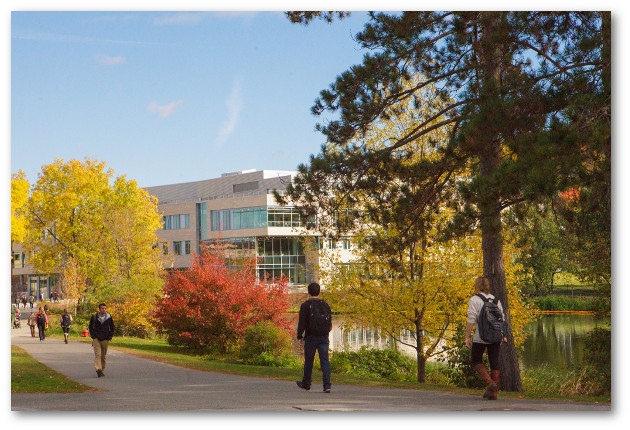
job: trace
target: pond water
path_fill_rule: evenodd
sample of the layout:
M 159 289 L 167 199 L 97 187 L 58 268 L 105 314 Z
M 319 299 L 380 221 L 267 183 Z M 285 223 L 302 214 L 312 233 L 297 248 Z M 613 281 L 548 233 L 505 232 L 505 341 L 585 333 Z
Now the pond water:
M 597 327 L 609 327 L 611 318 L 598 318 L 592 315 L 572 314 L 551 314 L 549 315 L 541 315 L 538 320 L 530 323 L 527 328 L 531 334 L 526 340 L 522 351 L 519 355 L 521 366 L 527 368 L 536 367 L 542 364 L 546 364 L 557 367 L 565 367 L 571 365 L 581 365 L 584 361 L 584 352 L 585 340 L 587 333 Z
M 592 315 L 576 314 L 553 314 L 539 316 L 537 320 L 532 322 L 527 326 L 527 330 L 531 333 L 519 354 L 520 368 L 527 368 L 536 367 L 542 364 L 564 367 L 574 364 L 580 365 L 584 360 L 584 347 L 586 334 L 597 326 L 606 327 L 610 326 L 610 318 L 598 318 Z M 392 340 L 377 330 L 366 328 L 351 330 L 346 329 L 343 325 L 344 317 L 336 314 L 333 320 L 333 327 L 330 337 L 332 351 L 345 349 L 356 350 L 363 346 L 367 345 L 377 348 L 386 348 Z M 415 349 L 398 344 L 398 348 L 411 356 L 415 356 Z M 403 340 L 415 343 L 410 333 L 403 333 Z M 297 328 L 297 317 L 294 322 L 294 328 Z

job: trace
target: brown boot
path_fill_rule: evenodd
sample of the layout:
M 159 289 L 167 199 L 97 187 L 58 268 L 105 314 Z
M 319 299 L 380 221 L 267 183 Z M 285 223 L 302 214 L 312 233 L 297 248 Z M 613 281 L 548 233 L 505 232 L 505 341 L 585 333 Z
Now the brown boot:
M 496 400 L 497 398 L 497 393 L 499 388 L 500 382 L 500 376 L 501 372 L 498 370 L 491 370 L 490 374 L 491 378 L 492 379 L 496 386 L 495 390 L 493 392 L 492 396 L 489 400 Z
M 497 387 L 496 383 L 492 379 L 488 373 L 486 368 L 482 363 L 478 363 L 480 364 L 475 365 L 475 369 L 479 375 L 486 384 L 486 390 L 483 396 L 483 398 L 487 399 L 491 399 L 492 396 Z

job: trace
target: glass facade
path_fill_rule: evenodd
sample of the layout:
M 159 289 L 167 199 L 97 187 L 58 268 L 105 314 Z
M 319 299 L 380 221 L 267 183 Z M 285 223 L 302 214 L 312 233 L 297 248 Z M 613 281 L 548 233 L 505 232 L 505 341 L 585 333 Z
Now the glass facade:
M 274 278 L 285 276 L 290 284 L 301 284 L 306 283 L 306 273 L 305 269 L 306 261 L 301 239 L 292 237 L 249 237 L 247 238 L 234 238 L 221 240 L 221 245 L 225 247 L 223 251 L 232 266 L 242 267 L 246 259 L 256 257 L 258 274 L 260 279 L 267 277 Z M 211 241 L 208 245 L 214 245 Z
M 233 230 L 253 228 L 278 227 L 297 227 L 304 226 L 300 219 L 300 215 L 295 207 L 252 207 L 246 208 L 211 211 L 211 231 Z
M 202 240 L 207 239 L 207 220 L 206 215 L 207 211 L 205 202 L 197 204 L 197 244 Z
M 273 278 L 284 276 L 288 278 L 290 283 L 297 284 L 301 284 L 306 283 L 306 275 L 305 268 L 306 262 L 302 243 L 299 238 L 285 237 L 261 237 L 256 239 L 258 247 L 257 254 L 259 258 L 258 265 L 259 277 L 262 279 L 267 275 Z

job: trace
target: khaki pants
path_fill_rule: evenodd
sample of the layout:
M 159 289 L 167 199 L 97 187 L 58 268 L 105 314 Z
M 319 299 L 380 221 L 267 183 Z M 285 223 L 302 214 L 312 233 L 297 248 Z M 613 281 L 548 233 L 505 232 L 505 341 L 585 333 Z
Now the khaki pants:
M 94 365 L 96 370 L 100 370 L 104 371 L 106 364 L 106 358 L 107 350 L 109 342 L 108 340 L 103 340 L 93 339 L 93 345 L 95 356 Z

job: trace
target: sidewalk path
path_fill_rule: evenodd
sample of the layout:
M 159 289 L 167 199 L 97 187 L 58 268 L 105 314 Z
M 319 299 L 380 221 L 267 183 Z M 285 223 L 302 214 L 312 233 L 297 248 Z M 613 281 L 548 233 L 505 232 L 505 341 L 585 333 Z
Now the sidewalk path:
M 12 329 L 12 343 L 24 349 L 34 358 L 75 381 L 98 388 L 104 391 L 73 394 L 11 394 L 12 411 L 46 410 L 81 411 L 177 411 L 184 410 L 207 411 L 392 411 L 416 412 L 496 410 L 583 411 L 611 411 L 610 405 L 513 399 L 500 399 L 489 403 L 478 396 L 454 394 L 430 391 L 392 389 L 342 385 L 333 385 L 332 393 L 324 394 L 317 380 L 309 392 L 301 390 L 292 382 L 191 370 L 139 358 L 110 348 L 107 358 L 106 377 L 97 378 L 93 365 L 93 350 L 89 344 L 78 342 L 65 343 L 59 339 L 47 339 L 43 342 L 31 337 L 28 327 L 23 324 L 21 329 Z

